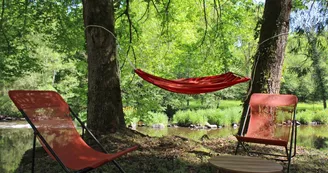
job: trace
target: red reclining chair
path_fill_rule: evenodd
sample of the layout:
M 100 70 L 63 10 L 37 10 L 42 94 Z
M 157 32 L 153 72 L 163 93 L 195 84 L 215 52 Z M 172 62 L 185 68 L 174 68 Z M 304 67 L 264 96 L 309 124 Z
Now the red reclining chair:
M 277 156 L 283 156 L 287 158 L 288 164 L 288 171 L 290 164 L 291 158 L 296 155 L 296 140 L 297 130 L 295 120 L 296 112 L 296 108 L 298 100 L 296 96 L 292 95 L 266 94 L 262 94 L 256 93 L 251 96 L 249 105 L 247 115 L 243 123 L 241 132 L 242 136 L 236 135 L 238 142 L 235 153 L 236 155 L 239 147 L 242 146 L 244 150 L 248 153 L 254 153 Z M 246 147 L 245 143 L 256 143 L 260 144 L 280 146 L 285 148 L 286 154 L 277 154 L 263 153 L 254 151 L 250 151 L 248 147 Z M 246 123 L 249 119 L 248 127 L 246 128 Z
M 89 171 L 99 167 L 109 162 L 113 162 L 118 169 L 122 172 L 124 172 L 118 163 L 113 159 L 115 159 L 127 153 L 137 149 L 137 146 L 132 147 L 116 153 L 107 153 L 105 149 L 71 109 L 69 106 L 59 94 L 53 91 L 37 91 L 15 90 L 13 91 L 9 91 L 9 96 L 30 125 L 34 131 L 33 148 L 32 172 L 34 172 L 35 147 L 36 139 L 37 137 L 42 146 L 49 155 L 61 165 L 65 172 L 78 172 L 80 173 Z M 74 116 L 85 130 L 90 134 L 99 145 L 103 152 L 99 152 L 90 147 L 81 137 L 74 125 L 71 116 Z

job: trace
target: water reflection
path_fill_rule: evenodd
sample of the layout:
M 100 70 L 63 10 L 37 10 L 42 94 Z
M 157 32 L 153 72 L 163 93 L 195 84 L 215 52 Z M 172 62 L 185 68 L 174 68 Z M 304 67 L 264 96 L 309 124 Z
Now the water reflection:
M 202 137 L 206 136 L 210 138 L 226 137 L 237 133 L 238 129 L 229 128 L 215 129 L 208 130 L 206 129 L 193 129 L 181 127 L 175 128 L 170 128 L 158 129 L 143 127 L 138 127 L 137 130 L 142 133 L 146 134 L 150 136 L 154 136 L 158 137 L 171 135 L 172 136 L 180 136 L 191 139 L 196 140 L 201 140 Z M 328 133 L 326 133 L 328 126 L 298 126 L 297 129 L 297 146 L 312 147 L 310 148 L 323 149 L 328 150 Z
M 23 155 L 28 149 L 32 148 L 33 136 L 32 130 L 30 129 L 25 128 L 17 129 L 7 128 L 5 129 L 0 129 L 0 172 L 3 173 L 10 173 L 15 171 L 19 164 Z
M 298 126 L 297 137 L 297 145 L 302 146 L 314 148 L 319 149 L 323 149 L 328 150 L 328 136 L 327 129 L 328 131 L 328 126 L 300 126 L 299 128 Z

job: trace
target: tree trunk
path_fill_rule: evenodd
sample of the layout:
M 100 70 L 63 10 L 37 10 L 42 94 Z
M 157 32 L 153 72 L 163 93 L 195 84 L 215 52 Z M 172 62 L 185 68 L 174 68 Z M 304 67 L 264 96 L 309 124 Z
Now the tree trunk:
M 96 133 L 101 134 L 108 132 L 114 132 L 121 126 L 125 126 L 122 104 L 118 64 L 116 54 L 116 38 L 112 35 L 115 33 L 114 26 L 115 21 L 114 16 L 113 0 L 83 0 L 83 10 L 84 24 L 86 28 L 85 33 L 87 45 L 88 61 L 88 117 L 87 119 L 88 127 Z M 98 25 L 108 29 L 111 33 L 100 27 L 86 27 L 90 25 Z
M 280 82 L 282 74 L 282 69 L 284 58 L 284 54 L 287 41 L 288 34 L 289 28 L 289 20 L 292 4 L 292 0 L 266 0 L 265 5 L 262 24 L 260 32 L 259 44 L 258 47 L 257 52 L 254 57 L 254 62 L 252 70 L 252 80 L 249 86 L 249 91 L 247 97 L 244 102 L 241 123 L 244 119 L 248 108 L 250 97 L 253 93 L 279 93 L 280 89 Z M 237 133 L 241 135 L 241 127 Z

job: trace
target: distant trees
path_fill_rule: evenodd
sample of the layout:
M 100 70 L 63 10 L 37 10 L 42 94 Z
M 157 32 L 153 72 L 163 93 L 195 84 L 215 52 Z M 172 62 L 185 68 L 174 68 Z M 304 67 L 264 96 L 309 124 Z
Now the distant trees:
M 288 23 L 285 19 L 289 9 L 284 5 L 290 2 L 284 0 L 266 1 L 272 8 L 268 10 L 269 17 L 262 18 L 263 3 L 255 3 L 251 0 L 227 1 L 210 0 L 194 1 L 183 0 L 177 1 L 168 0 L 158 1 L 132 0 L 116 1 L 83 1 L 84 5 L 79 1 L 73 0 L 58 1 L 54 0 L 42 1 L 32 1 L 19 0 L 15 1 L 0 1 L 0 114 L 6 114 L 12 110 L 6 92 L 10 89 L 32 89 L 55 90 L 61 93 L 74 109 L 80 112 L 83 119 L 87 119 L 87 108 L 89 109 L 88 124 L 93 130 L 106 131 L 113 131 L 120 126 L 124 126 L 122 107 L 132 107 L 136 116 L 145 116 L 150 111 L 164 111 L 168 107 L 173 109 L 187 107 L 188 100 L 197 99 L 201 100 L 204 107 L 217 106 L 219 99 L 243 99 L 247 91 L 247 84 L 243 84 L 210 94 L 190 96 L 175 94 L 162 90 L 147 83 L 134 75 L 130 63 L 136 67 L 165 78 L 177 78 L 213 75 L 229 71 L 248 76 L 254 63 L 253 74 L 252 92 L 278 92 L 280 77 L 282 76 L 283 92 L 298 94 L 303 101 L 313 101 L 322 100 L 322 92 L 311 79 L 317 79 L 312 61 L 307 37 L 303 34 L 299 41 L 294 37 L 290 47 L 289 58 L 281 73 L 282 53 L 284 48 Z M 320 56 L 318 63 L 322 71 L 321 76 L 322 86 L 327 87 L 326 45 L 327 29 L 318 36 L 316 28 L 312 34 L 316 39 L 316 50 Z M 89 25 L 101 25 L 114 34 L 116 38 L 104 29 L 97 27 L 84 28 Z M 298 44 L 302 45 L 298 54 L 292 51 Z M 105 12 L 95 13 L 94 8 Z M 87 47 L 85 43 L 85 35 L 87 39 Z M 91 103 L 87 107 L 87 100 Z M 91 66 L 88 67 L 88 59 Z
M 305 45 L 305 49 L 299 48 L 297 49 L 295 45 L 294 53 L 306 52 L 307 57 L 312 61 L 311 65 L 313 69 L 312 76 L 315 83 L 316 89 L 316 94 L 321 100 L 323 104 L 324 109 L 328 108 L 327 107 L 328 91 L 328 72 L 327 68 L 328 60 L 327 54 L 328 44 L 327 38 L 328 28 L 328 11 L 327 9 L 328 5 L 328 1 L 312 1 L 305 4 L 308 8 L 300 11 L 295 14 L 297 18 L 294 23 L 295 30 L 300 37 L 305 37 L 307 41 Z

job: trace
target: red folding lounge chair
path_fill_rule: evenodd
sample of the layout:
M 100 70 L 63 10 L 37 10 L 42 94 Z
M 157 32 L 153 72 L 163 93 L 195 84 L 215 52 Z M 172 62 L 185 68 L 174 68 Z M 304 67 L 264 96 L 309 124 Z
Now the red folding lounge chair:
M 247 115 L 242 126 L 242 130 L 241 132 L 242 136 L 236 135 L 238 142 L 235 153 L 236 155 L 239 147 L 242 146 L 244 150 L 248 153 L 255 153 L 269 155 L 279 156 L 283 156 L 287 158 L 288 164 L 288 169 L 289 171 L 290 162 L 291 158 L 296 155 L 296 140 L 297 130 L 295 120 L 296 112 L 296 108 L 298 100 L 296 96 L 292 95 L 266 94 L 262 94 L 256 93 L 251 96 L 249 105 Z M 251 151 L 246 147 L 245 143 L 256 143 L 260 144 L 280 146 L 285 148 L 286 154 L 274 154 Z M 246 122 L 249 120 L 248 128 L 245 129 Z M 291 154 L 293 149 L 293 155 Z
M 78 172 L 80 173 L 89 171 L 99 167 L 109 162 L 113 162 L 118 169 L 122 172 L 125 172 L 114 159 L 115 159 L 127 153 L 137 149 L 137 146 L 132 147 L 116 153 L 107 153 L 105 149 L 71 109 L 61 96 L 57 93 L 53 91 L 38 91 L 17 90 L 13 91 L 9 91 L 9 96 L 30 125 L 34 131 L 33 148 L 32 172 L 34 172 L 35 147 L 36 139 L 37 137 L 42 146 L 49 155 L 61 165 L 65 172 Z M 71 116 L 73 116 L 78 120 L 84 130 L 85 129 L 90 134 L 99 145 L 104 152 L 99 152 L 91 148 L 80 136 L 73 123 Z

